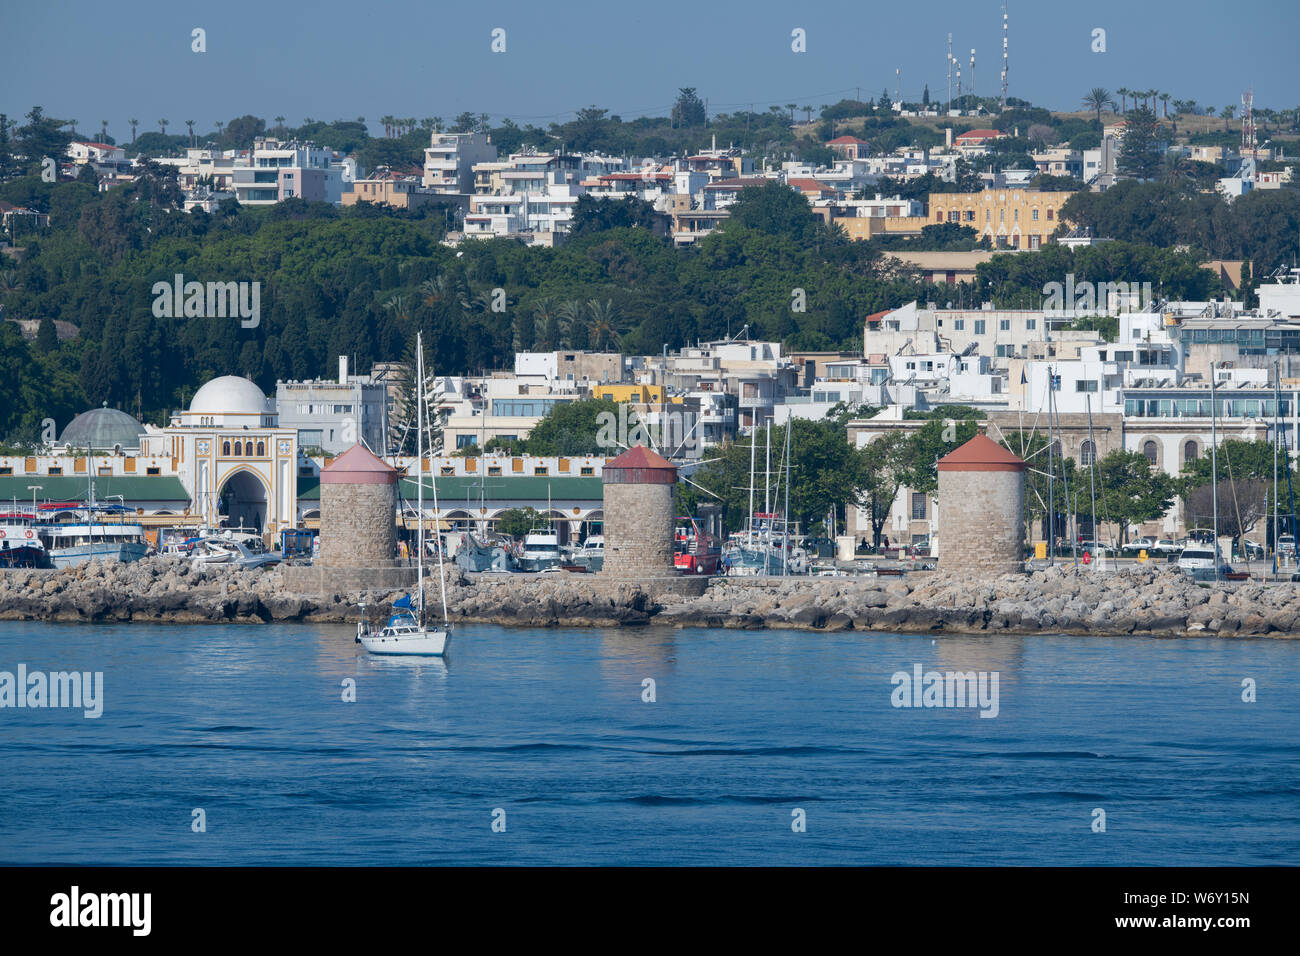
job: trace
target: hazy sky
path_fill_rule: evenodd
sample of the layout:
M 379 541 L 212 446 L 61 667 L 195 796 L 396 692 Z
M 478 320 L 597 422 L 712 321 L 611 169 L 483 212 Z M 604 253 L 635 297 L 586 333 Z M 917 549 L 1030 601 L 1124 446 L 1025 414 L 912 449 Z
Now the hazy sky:
M 382 115 L 452 117 L 464 110 L 544 125 L 593 103 L 624 117 L 665 114 L 679 86 L 695 86 L 714 112 L 790 103 L 819 107 L 844 97 L 893 94 L 898 67 L 904 98 L 918 99 L 926 82 L 936 101 L 946 96 L 945 44 L 950 31 L 968 85 L 970 49 L 977 48 L 976 93 L 994 96 L 1001 81 L 1001 4 L 995 0 L 916 0 L 912 2 L 688 2 L 621 0 L 442 2 L 435 0 L 310 0 L 285 4 L 274 0 L 126 0 L 113 4 L 75 0 L 0 0 L 0 33 L 6 53 L 0 67 L 0 111 L 17 118 L 39 103 L 53 116 L 78 119 L 81 133 L 97 133 L 102 118 L 119 141 L 129 139 L 128 118 L 137 117 L 145 131 L 167 117 L 173 135 L 191 118 L 202 132 L 239 114 L 326 119 L 366 117 L 373 134 Z M 1096 0 L 1092 3 L 1010 0 L 1010 94 L 1056 109 L 1078 109 L 1081 96 L 1093 86 L 1155 88 L 1220 109 L 1253 85 L 1256 105 L 1282 108 L 1300 104 L 1300 4 L 1295 0 L 1256 0 L 1248 5 L 1190 0 Z M 205 28 L 207 52 L 191 52 L 191 30 Z M 806 30 L 807 52 L 791 52 L 791 31 Z M 1093 28 L 1105 29 L 1106 53 L 1091 53 Z M 505 29 L 505 53 L 490 50 L 494 28 Z

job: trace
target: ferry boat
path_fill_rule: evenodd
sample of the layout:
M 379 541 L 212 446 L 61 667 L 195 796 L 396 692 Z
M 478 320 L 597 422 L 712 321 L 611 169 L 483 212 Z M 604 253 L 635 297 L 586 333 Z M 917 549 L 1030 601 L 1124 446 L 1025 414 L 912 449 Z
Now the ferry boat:
M 44 544 L 51 566 L 58 568 L 78 565 L 91 560 L 116 560 L 131 563 L 149 554 L 150 547 L 144 536 L 143 525 L 124 521 L 127 509 L 121 506 L 87 505 L 41 505 L 42 509 L 72 510 L 77 516 L 72 522 L 35 522 L 33 529 Z

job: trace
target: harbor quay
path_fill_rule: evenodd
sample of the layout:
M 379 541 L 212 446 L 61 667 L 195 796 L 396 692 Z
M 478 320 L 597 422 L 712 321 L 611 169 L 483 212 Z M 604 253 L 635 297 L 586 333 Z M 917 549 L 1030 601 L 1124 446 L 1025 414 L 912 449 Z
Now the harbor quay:
M 527 627 L 598 627 L 655 623 L 687 627 L 934 634 L 941 633 L 1084 634 L 1172 637 L 1289 638 L 1300 636 L 1300 606 L 1293 583 L 1196 582 L 1172 565 L 1145 565 L 1104 572 L 1085 566 L 1058 567 L 1027 573 L 990 576 L 922 571 L 903 577 L 807 577 L 687 578 L 637 581 L 569 573 L 530 575 L 466 574 L 450 566 L 444 571 L 450 620 Z M 321 591 L 309 568 L 276 568 L 259 571 L 199 567 L 180 557 L 154 556 L 130 563 L 94 561 L 55 570 L 7 569 L 0 571 L 0 620 L 72 622 L 161 621 L 184 623 L 355 623 L 359 606 L 389 607 L 410 589 L 357 576 L 339 583 L 380 586 Z M 425 588 L 438 588 L 437 579 L 428 579 Z

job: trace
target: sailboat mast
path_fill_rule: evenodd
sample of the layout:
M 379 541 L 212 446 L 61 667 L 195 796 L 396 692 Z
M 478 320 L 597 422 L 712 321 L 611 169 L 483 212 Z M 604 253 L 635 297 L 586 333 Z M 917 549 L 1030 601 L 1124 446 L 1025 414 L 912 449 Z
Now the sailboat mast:
M 1090 394 L 1085 394 L 1086 406 L 1088 418 L 1089 444 L 1091 451 L 1089 466 L 1091 504 L 1091 521 L 1090 519 L 1093 557 L 1097 558 L 1097 520 L 1096 497 L 1096 466 L 1098 451 L 1093 432 L 1093 427 L 1091 411 Z
M 1279 363 L 1275 362 L 1274 374 L 1275 396 L 1275 408 L 1273 432 L 1273 487 L 1274 507 L 1273 526 L 1274 580 L 1279 577 L 1279 549 L 1278 545 L 1279 533 L 1279 520 L 1280 502 L 1278 496 L 1278 462 L 1279 438 L 1280 394 L 1280 370 Z
M 423 446 L 423 413 L 424 383 L 422 333 L 417 332 L 417 354 L 416 358 L 417 402 L 416 416 L 417 438 L 417 511 L 419 525 L 417 535 L 417 587 L 418 623 L 422 628 L 424 617 L 423 578 L 424 529 L 425 519 L 423 508 L 423 477 L 424 469 Z
M 751 449 L 749 473 L 749 502 L 746 533 L 749 534 L 753 532 L 754 510 L 755 478 L 755 464 L 756 446 L 755 441 L 756 437 L 751 429 Z
M 783 543 L 783 560 L 782 571 L 783 575 L 787 575 L 790 561 L 789 534 L 789 506 L 791 436 L 793 417 L 787 419 L 785 436 L 786 440 L 785 457 L 786 468 L 784 493 L 785 497 L 783 532 L 784 536 Z
M 437 473 L 431 469 L 431 480 L 436 527 L 435 532 L 435 539 L 437 543 L 437 551 L 440 593 L 443 615 L 444 628 L 448 623 L 449 619 L 445 583 L 444 560 L 444 540 L 441 536 L 441 515 L 436 482 Z M 432 430 L 427 403 L 425 409 L 426 418 L 423 423 L 429 430 L 432 446 Z
M 1217 491 L 1217 404 L 1216 391 L 1217 365 L 1211 364 L 1211 393 L 1212 397 L 1211 408 L 1212 440 L 1211 454 L 1212 458 L 1212 488 L 1213 510 L 1213 540 L 1211 549 L 1215 566 L 1215 579 L 1217 583 L 1220 574 L 1218 548 L 1219 535 Z
M 763 541 L 764 553 L 764 574 L 769 573 L 770 548 L 771 544 L 771 505 L 770 482 L 771 444 L 770 440 L 771 424 L 770 419 L 765 428 L 765 493 L 764 526 L 765 532 Z

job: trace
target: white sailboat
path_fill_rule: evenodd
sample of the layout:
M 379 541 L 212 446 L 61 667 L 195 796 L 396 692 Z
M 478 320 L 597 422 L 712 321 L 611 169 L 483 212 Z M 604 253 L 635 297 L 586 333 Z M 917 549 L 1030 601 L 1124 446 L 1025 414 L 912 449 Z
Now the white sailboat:
M 394 605 L 395 612 L 381 630 L 372 633 L 365 621 L 359 622 L 356 640 L 371 653 L 379 655 L 405 655 L 444 656 L 450 639 L 451 628 L 447 609 L 442 547 L 437 548 L 437 555 L 443 619 L 441 626 L 428 626 L 425 620 L 424 579 L 423 565 L 425 553 L 423 499 L 423 465 L 424 455 L 423 436 L 426 430 L 425 409 L 425 382 L 423 362 L 422 336 L 417 332 L 417 509 L 419 520 L 417 555 L 417 597 L 415 609 L 407 599 Z M 433 485 L 435 515 L 438 512 L 436 478 Z

